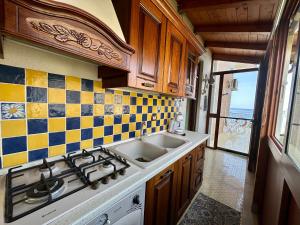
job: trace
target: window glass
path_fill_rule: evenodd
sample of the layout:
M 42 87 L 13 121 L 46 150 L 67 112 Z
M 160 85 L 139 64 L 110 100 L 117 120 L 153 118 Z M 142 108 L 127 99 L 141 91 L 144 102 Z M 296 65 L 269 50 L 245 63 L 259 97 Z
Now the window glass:
M 277 112 L 277 118 L 275 130 L 275 136 L 279 142 L 283 145 L 286 135 L 286 126 L 288 117 L 288 113 L 289 103 L 291 98 L 292 84 L 294 73 L 297 61 L 296 53 L 297 53 L 298 32 L 299 24 L 299 20 L 297 19 L 292 21 L 291 20 L 287 41 L 285 60 L 284 64 L 283 75 L 280 90 L 280 94 L 278 107 Z

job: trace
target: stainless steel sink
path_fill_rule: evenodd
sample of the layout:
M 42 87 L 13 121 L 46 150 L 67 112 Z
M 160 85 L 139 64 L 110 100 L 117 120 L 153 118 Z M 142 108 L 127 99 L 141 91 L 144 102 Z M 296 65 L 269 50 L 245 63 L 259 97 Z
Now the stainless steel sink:
M 109 148 L 113 151 L 117 153 L 124 157 L 135 164 L 144 168 L 151 165 L 154 161 L 168 152 L 166 149 L 156 146 L 140 140 L 137 140 L 125 143 Z
M 191 143 L 187 140 L 181 139 L 180 138 L 176 138 L 172 136 L 165 134 L 154 134 L 154 135 L 143 137 L 143 141 L 166 149 L 176 149 L 186 144 Z

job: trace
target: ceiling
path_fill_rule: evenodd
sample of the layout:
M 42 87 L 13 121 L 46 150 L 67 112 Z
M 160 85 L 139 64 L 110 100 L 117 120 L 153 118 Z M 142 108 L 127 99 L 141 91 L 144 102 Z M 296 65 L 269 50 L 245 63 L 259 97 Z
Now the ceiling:
M 184 12 L 194 25 L 194 32 L 199 34 L 205 42 L 206 47 L 209 47 L 212 52 L 214 59 L 218 60 L 244 62 L 249 63 L 259 63 L 265 52 L 278 6 L 280 0 L 177 0 L 180 12 Z

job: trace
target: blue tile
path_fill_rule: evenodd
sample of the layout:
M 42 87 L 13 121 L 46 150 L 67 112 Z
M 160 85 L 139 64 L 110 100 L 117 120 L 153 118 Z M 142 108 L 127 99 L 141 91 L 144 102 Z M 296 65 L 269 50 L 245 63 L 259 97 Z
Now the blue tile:
M 57 132 L 53 133 L 49 133 L 49 146 L 52 146 L 65 144 L 65 132 Z
M 103 145 L 104 141 L 103 142 L 103 138 L 96 138 L 98 139 L 94 139 L 93 143 L 94 147 L 97 147 Z
M 129 138 L 134 138 L 135 136 L 135 132 L 133 131 L 131 132 L 129 132 Z
M 160 126 L 160 131 L 161 131 L 165 128 L 163 126 Z
M 33 134 L 44 133 L 48 132 L 48 120 L 46 119 L 28 119 L 27 123 L 28 129 L 28 134 Z
M 104 117 L 102 116 L 95 116 L 94 119 L 94 127 L 97 127 L 105 125 L 104 124 Z
M 148 98 L 153 98 L 153 95 L 148 95 Z
M 48 76 L 48 87 L 54 88 L 58 88 L 63 89 L 65 88 L 65 76 L 56 74 L 49 73 Z
M 129 124 L 122 124 L 122 132 L 128 132 L 129 130 Z
M 165 112 L 168 112 L 168 107 L 165 107 Z
M 157 106 L 157 99 L 153 99 L 153 106 Z
M 165 106 L 165 100 L 161 100 L 161 105 L 164 106 Z
M 82 91 L 88 91 L 93 92 L 94 88 L 93 89 L 94 84 L 93 86 L 93 82 L 92 80 L 82 79 L 81 78 L 81 83 Z
M 142 113 L 142 106 L 137 106 L 137 113 Z
M 67 144 L 66 149 L 67 153 L 68 153 L 80 150 L 80 142 L 75 142 L 77 143 L 73 143 Z
M 136 125 L 136 130 L 140 130 L 141 128 L 142 123 L 141 122 L 137 122 Z
M 80 104 L 80 92 L 78 91 L 71 91 L 67 90 L 66 93 L 66 101 L 67 103 L 76 104 Z
M 2 170 L 2 158 L 0 156 L 0 167 Z
M 123 91 L 123 95 L 128 95 L 126 96 L 130 95 L 130 92 L 126 91 Z
M 94 93 L 94 103 L 97 104 L 104 104 L 104 93 Z
M 147 114 L 142 114 L 142 119 L 143 123 L 145 121 L 147 121 Z
M 25 151 L 27 151 L 27 140 L 26 136 L 20 136 L 22 137 L 4 138 L 2 140 L 2 147 L 3 155 L 20 152 Z
M 130 109 L 129 105 L 123 105 L 123 114 L 129 114 L 130 113 Z
M 67 124 L 67 130 L 81 129 L 80 128 L 80 119 L 79 117 L 75 117 L 73 118 L 68 118 L 66 119 L 67 121 L 66 120 Z
M 93 137 L 93 129 L 91 128 L 87 128 L 89 129 L 82 129 L 81 132 L 81 140 L 85 140 L 92 139 Z
M 105 126 L 104 129 L 104 135 L 107 136 L 114 134 L 113 133 L 113 126 Z
M 114 124 L 121 124 L 122 122 L 122 115 L 114 115 Z
M 65 117 L 65 104 L 50 104 L 48 105 L 49 113 L 49 117 Z
M 105 89 L 105 93 L 110 94 L 114 94 L 115 93 L 114 90 L 110 89 Z
M 121 140 L 121 134 L 117 134 L 119 135 L 114 135 L 113 137 L 113 141 L 116 142 Z
M 156 126 L 160 126 L 160 120 L 156 120 Z
M 87 104 L 82 104 L 81 107 L 81 116 L 92 116 L 93 114 L 93 105 Z
M 152 133 L 155 133 L 156 132 L 156 128 L 154 127 L 151 129 Z
M 141 93 L 137 93 L 137 97 L 142 97 L 144 95 Z
M 167 119 L 164 119 L 164 125 L 167 125 L 168 121 Z
M 143 98 L 143 105 L 148 105 L 148 99 L 147 98 Z
M 161 119 L 164 119 L 165 115 L 164 113 L 161 113 Z
M 19 84 L 25 84 L 25 72 L 23 68 L 19 68 L 5 65 L 0 65 L 0 82 L 6 83 Z
M 1 106 L 1 116 L 3 120 L 10 119 L 24 119 L 25 117 L 25 104 L 21 103 L 2 103 Z
M 132 105 L 136 105 L 136 97 L 130 97 L 130 104 Z
M 147 128 L 151 128 L 151 121 L 147 121 Z
M 48 157 L 48 148 L 43 148 L 45 149 L 42 149 L 31 151 L 28 152 L 29 161 L 33 161 L 43 159 Z
M 104 111 L 105 115 L 110 115 L 114 114 L 114 105 L 108 104 L 110 105 L 104 105 Z
M 148 113 L 152 113 L 152 106 L 148 106 Z
M 132 122 L 136 122 L 136 115 L 135 114 L 131 114 L 130 116 L 130 120 L 131 124 Z
M 47 89 L 45 88 L 32 87 L 28 86 L 27 89 L 27 101 L 29 102 L 33 102 L 46 103 L 47 101 Z

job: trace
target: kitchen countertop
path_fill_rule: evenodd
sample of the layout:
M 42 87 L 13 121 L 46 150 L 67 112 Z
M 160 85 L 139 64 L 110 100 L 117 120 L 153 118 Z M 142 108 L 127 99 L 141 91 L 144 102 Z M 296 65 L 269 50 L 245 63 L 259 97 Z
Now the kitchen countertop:
M 208 139 L 210 135 L 196 132 L 186 131 L 186 135 L 184 138 L 192 142 L 187 146 L 169 152 L 159 158 L 152 164 L 148 167 L 144 169 L 138 167 L 139 172 L 134 175 L 127 178 L 102 192 L 101 192 L 91 199 L 80 204 L 75 206 L 71 209 L 66 209 L 66 212 L 62 215 L 44 224 L 51 225 L 71 225 L 69 224 L 78 225 L 86 223 L 98 215 L 116 202 L 121 199 L 129 193 L 148 181 L 150 179 L 164 169 L 176 161 L 202 143 Z M 4 195 L 0 195 L 0 201 L 2 202 L 2 206 L 4 206 Z M 4 176 L 3 175 L 1 181 L 2 188 L 5 181 Z M 3 207 L 0 210 L 4 216 Z M 110 147 L 113 145 L 103 146 L 106 147 Z M 72 196 L 76 197 L 76 192 Z M 123 142 L 119 142 L 115 144 L 120 144 Z M 177 135 L 174 136 L 178 137 Z

